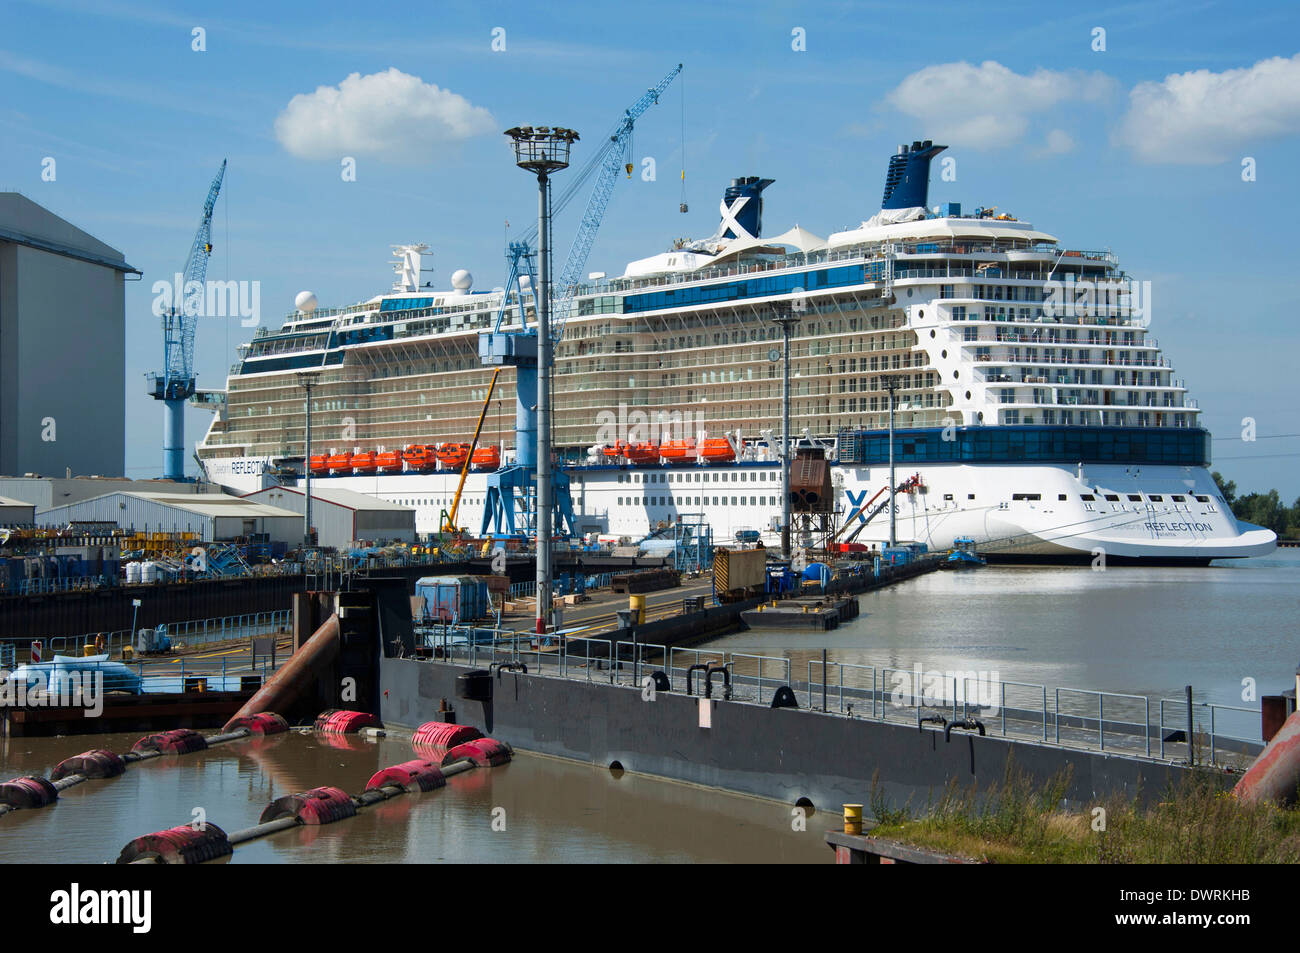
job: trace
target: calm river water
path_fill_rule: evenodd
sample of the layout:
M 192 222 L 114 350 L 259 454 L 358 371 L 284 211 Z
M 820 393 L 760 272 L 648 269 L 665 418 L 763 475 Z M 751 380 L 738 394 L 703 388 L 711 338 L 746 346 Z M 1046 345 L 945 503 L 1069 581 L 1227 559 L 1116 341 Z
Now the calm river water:
M 616 778 L 606 769 L 517 752 L 513 763 L 493 769 L 478 769 L 450 778 L 446 788 L 424 794 L 401 796 L 330 826 L 297 828 L 236 847 L 231 863 L 520 862 L 830 863 L 833 857 L 821 834 L 836 818 L 816 813 L 802 833 L 792 830 L 790 805 L 627 774 Z M 135 765 L 117 779 L 87 782 L 69 790 L 50 808 L 14 812 L 0 819 L 0 864 L 113 862 L 124 845 L 139 835 L 191 822 L 195 808 L 203 808 L 209 821 L 229 832 L 254 825 L 264 807 L 278 796 L 328 784 L 359 794 L 375 770 L 413 758 L 409 739 L 343 740 L 293 733 L 260 739 L 247 739 L 189 755 L 166 757 Z M 0 760 L 5 778 L 30 773 L 47 775 L 59 760 L 96 746 L 126 752 L 142 733 L 60 738 L 0 738 Z M 505 831 L 492 829 L 496 808 L 504 810 Z
M 1293 688 L 1300 645 L 1300 549 L 1279 549 L 1272 556 L 1212 565 L 1206 568 L 1111 568 L 1098 572 L 1085 567 L 987 567 L 971 571 L 937 572 L 860 598 L 861 615 L 844 627 L 821 634 L 756 629 L 719 640 L 708 647 L 766 655 L 788 655 L 794 660 L 793 678 L 806 678 L 806 661 L 827 649 L 829 660 L 902 669 L 988 672 L 997 679 L 1063 687 L 1171 697 L 1180 696 L 1190 683 L 1198 700 L 1243 706 L 1242 679 L 1254 678 L 1260 695 Z

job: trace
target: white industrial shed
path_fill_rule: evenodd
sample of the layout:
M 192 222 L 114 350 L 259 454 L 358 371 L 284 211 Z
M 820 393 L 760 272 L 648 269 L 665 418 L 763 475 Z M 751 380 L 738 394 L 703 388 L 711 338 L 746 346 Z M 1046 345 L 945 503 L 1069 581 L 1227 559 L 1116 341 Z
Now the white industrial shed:
M 194 532 L 204 541 L 222 541 L 255 534 L 267 534 L 271 541 L 296 545 L 303 540 L 302 518 L 291 511 L 259 502 L 222 494 L 185 494 L 133 491 L 112 493 L 38 512 L 34 520 L 41 526 L 57 527 L 79 522 L 116 523 L 119 527 L 136 532 Z
M 312 485 L 312 519 L 317 532 L 317 541 L 320 546 L 344 549 L 356 541 L 383 543 L 398 541 L 415 542 L 415 509 L 350 490 Z M 244 499 L 253 500 L 296 512 L 301 520 L 305 511 L 305 494 L 302 487 L 279 486 L 256 491 L 245 495 Z
M 0 526 L 13 526 L 30 525 L 34 523 L 34 505 L 20 500 L 0 496 Z

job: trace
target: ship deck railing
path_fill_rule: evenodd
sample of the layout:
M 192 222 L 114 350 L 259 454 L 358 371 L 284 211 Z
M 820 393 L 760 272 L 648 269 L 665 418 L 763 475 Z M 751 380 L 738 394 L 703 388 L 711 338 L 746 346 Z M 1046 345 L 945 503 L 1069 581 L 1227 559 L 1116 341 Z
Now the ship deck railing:
M 1262 749 L 1260 708 L 1146 695 L 1021 682 L 996 678 L 996 673 L 944 673 L 805 658 L 666 646 L 612 638 L 534 635 L 482 630 L 478 640 L 448 629 L 437 643 L 433 662 L 481 667 L 504 662 L 525 663 L 530 675 L 607 684 L 646 692 L 652 672 L 663 672 L 675 693 L 686 693 L 690 667 L 703 664 L 727 670 L 730 682 L 729 698 L 715 675 L 710 697 L 731 703 L 770 706 L 777 689 L 787 685 L 804 712 L 910 726 L 919 730 L 958 734 L 982 734 L 1028 743 L 1117 754 L 1162 763 L 1202 764 L 1244 770 Z M 692 695 L 705 695 L 705 680 L 698 669 L 691 676 Z

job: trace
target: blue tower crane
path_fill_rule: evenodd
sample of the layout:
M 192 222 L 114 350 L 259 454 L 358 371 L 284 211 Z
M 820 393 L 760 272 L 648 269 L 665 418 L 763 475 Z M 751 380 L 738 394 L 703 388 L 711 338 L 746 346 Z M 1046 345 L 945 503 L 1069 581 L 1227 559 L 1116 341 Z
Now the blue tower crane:
M 207 193 L 202 216 L 181 275 L 181 287 L 175 290 L 179 297 L 162 316 L 164 351 L 164 371 L 150 376 L 147 393 L 164 403 L 163 474 L 165 479 L 184 480 L 184 409 L 186 401 L 195 393 L 194 354 L 196 324 L 204 306 L 206 270 L 213 247 L 211 243 L 211 219 L 227 165 L 224 159 Z
M 551 313 L 551 338 L 557 344 L 561 338 L 575 298 L 580 276 L 585 266 L 613 192 L 619 171 L 624 168 L 630 176 L 633 167 L 630 152 L 635 122 L 655 103 L 683 68 L 679 63 L 656 86 L 649 89 L 630 107 L 588 166 L 599 168 L 584 216 L 579 225 L 564 266 L 555 282 L 557 293 Z
M 479 356 L 483 364 L 516 367 L 516 463 L 489 475 L 481 533 L 514 536 L 533 526 L 527 519 L 536 498 L 537 382 L 537 329 L 527 327 L 522 276 L 527 275 L 536 301 L 537 283 L 531 267 L 536 226 L 527 230 L 520 241 L 510 243 L 507 254 L 511 269 L 493 331 L 479 335 Z M 630 150 L 635 123 L 658 98 L 683 68 L 680 63 L 627 109 L 617 125 L 556 201 L 552 212 L 559 213 L 586 184 L 594 181 L 588 203 L 564 265 L 555 283 L 558 293 L 552 309 L 551 339 L 558 343 L 572 307 L 581 274 L 610 201 L 619 171 L 631 171 Z M 567 476 L 561 467 L 552 469 L 556 518 L 551 525 L 577 534 Z M 521 323 L 518 330 L 502 331 L 502 327 L 514 289 Z

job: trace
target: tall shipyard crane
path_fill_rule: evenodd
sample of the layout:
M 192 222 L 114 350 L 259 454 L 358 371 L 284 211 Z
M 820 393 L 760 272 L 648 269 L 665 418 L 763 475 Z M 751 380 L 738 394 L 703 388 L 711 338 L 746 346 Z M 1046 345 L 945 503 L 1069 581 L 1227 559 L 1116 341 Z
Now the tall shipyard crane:
M 591 156 L 554 203 L 552 215 L 558 215 L 577 193 L 594 178 L 594 185 L 584 214 L 559 277 L 555 279 L 551 317 L 551 337 L 556 343 L 560 340 L 575 297 L 578 284 L 614 190 L 619 171 L 624 169 L 630 177 L 633 167 L 631 156 L 632 135 L 636 121 L 653 105 L 682 70 L 682 64 L 678 64 L 655 86 L 649 89 L 629 108 L 599 149 Z M 536 237 L 536 225 L 522 235 L 520 244 L 528 248 Z
M 479 353 L 482 364 L 516 367 L 516 462 L 488 475 L 481 532 L 510 536 L 535 534 L 537 424 L 537 328 L 528 328 L 524 295 L 538 288 L 532 266 L 537 227 L 533 226 L 507 248 L 509 275 L 493 329 L 480 335 Z M 614 129 L 552 204 L 556 215 L 586 186 L 591 185 L 591 195 L 559 278 L 555 281 L 551 319 L 551 339 L 558 343 L 572 307 L 581 274 L 611 198 L 620 169 L 632 175 L 631 148 L 634 125 L 683 69 L 680 63 L 655 86 L 649 89 L 627 110 Z M 567 527 L 569 535 L 577 535 L 567 476 L 562 468 L 552 468 L 552 498 L 558 517 L 551 525 Z M 519 312 L 519 329 L 503 330 L 509 314 L 512 293 Z
M 186 401 L 195 393 L 194 354 L 197 319 L 204 309 L 206 269 L 213 247 L 211 243 L 211 219 L 227 165 L 224 159 L 209 188 L 202 215 L 182 273 L 180 287 L 174 289 L 171 307 L 161 316 L 164 348 L 164 371 L 150 376 L 147 393 L 164 403 L 163 458 L 165 479 L 184 479 L 184 410 Z

